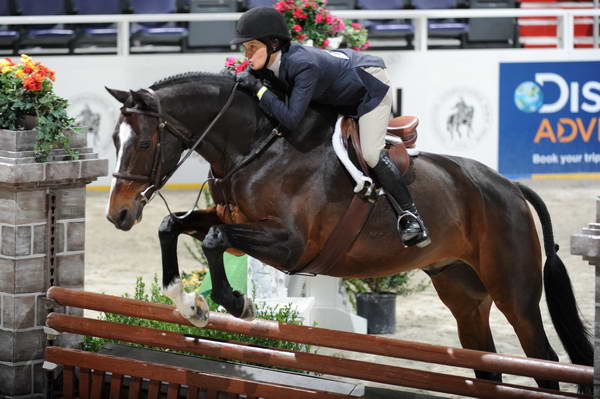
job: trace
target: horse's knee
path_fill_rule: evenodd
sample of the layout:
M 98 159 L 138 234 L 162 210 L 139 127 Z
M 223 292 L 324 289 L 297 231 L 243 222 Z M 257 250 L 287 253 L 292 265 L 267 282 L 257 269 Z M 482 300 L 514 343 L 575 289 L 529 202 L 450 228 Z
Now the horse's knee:
M 170 215 L 166 215 L 161 222 L 158 231 L 160 239 L 167 238 L 175 234 L 178 234 L 176 227 L 176 220 Z
M 220 226 L 212 226 L 209 230 L 202 242 L 202 246 L 203 250 L 207 251 L 224 250 L 230 247 L 229 241 L 226 234 L 225 230 Z

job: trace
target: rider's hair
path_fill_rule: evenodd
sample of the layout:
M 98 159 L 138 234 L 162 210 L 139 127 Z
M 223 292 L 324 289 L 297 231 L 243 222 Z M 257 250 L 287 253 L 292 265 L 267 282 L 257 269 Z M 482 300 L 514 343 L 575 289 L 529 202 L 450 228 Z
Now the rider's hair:
M 262 39 L 261 41 L 275 52 L 281 50 L 285 53 L 288 49 L 290 45 L 290 41 L 286 38 L 282 38 L 277 36 L 270 36 Z

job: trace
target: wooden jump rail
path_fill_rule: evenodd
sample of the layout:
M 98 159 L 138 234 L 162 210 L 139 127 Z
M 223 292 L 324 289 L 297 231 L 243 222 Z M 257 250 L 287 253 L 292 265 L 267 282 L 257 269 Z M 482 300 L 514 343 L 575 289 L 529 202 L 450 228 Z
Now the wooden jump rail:
M 47 326 L 59 331 L 163 347 L 197 354 L 287 368 L 303 370 L 388 384 L 481 398 L 584 398 L 588 396 L 569 393 L 411 369 L 307 353 L 278 350 L 211 340 L 172 332 L 54 313 L 47 317 Z M 527 376 L 547 380 L 591 384 L 594 368 L 526 358 L 404 341 L 385 337 L 360 334 L 260 320 L 248 322 L 224 314 L 213 312 L 206 328 L 313 345 L 474 369 Z M 99 294 L 56 287 L 52 287 L 46 296 L 62 305 L 186 325 L 192 325 L 170 306 Z M 48 347 L 46 360 L 74 368 L 85 355 L 87 364 L 78 367 L 88 373 L 92 369 L 111 371 L 110 367 L 114 362 L 99 355 L 53 347 Z M 262 386 L 246 381 L 237 381 L 238 385 L 253 384 L 250 397 L 282 397 L 281 390 L 289 388 L 290 392 L 286 397 L 345 397 L 341 395 L 312 392 L 293 392 L 292 388 L 278 385 Z M 99 356 L 99 365 L 92 367 L 91 359 Z M 70 372 L 64 374 L 66 383 L 72 379 Z M 84 382 L 93 384 L 95 374 L 90 380 L 84 376 Z M 139 375 L 133 377 L 153 379 L 146 376 Z M 269 389 L 279 389 L 279 395 Z M 114 370 L 113 375 L 123 375 Z

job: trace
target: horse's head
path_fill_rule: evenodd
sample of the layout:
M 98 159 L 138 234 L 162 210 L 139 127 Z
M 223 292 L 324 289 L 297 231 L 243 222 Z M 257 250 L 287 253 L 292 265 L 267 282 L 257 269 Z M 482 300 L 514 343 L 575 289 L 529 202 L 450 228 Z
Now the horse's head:
M 143 90 L 126 92 L 107 88 L 110 94 L 123 104 L 121 108 L 121 113 L 112 137 L 115 146 L 117 157 L 116 168 L 113 177 L 106 215 L 109 221 L 122 230 L 128 230 L 141 219 L 143 208 L 154 191 L 160 187 L 162 180 L 175 166 L 184 147 L 182 143 L 171 134 L 165 134 L 163 130 L 166 122 L 163 118 L 159 98 L 152 90 Z

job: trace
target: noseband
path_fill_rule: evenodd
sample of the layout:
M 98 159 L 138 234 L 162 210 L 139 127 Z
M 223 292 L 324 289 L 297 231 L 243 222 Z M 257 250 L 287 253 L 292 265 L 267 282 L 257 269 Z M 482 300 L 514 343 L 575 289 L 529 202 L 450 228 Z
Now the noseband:
M 127 107 L 122 107 L 120 112 L 124 115 L 135 114 L 157 118 L 158 122 L 158 137 L 151 170 L 149 176 L 138 175 L 123 173 L 113 173 L 113 177 L 139 182 L 151 184 L 140 194 L 143 202 L 148 203 L 156 193 L 187 159 L 203 140 L 213 127 L 228 109 L 232 102 L 238 85 L 236 82 L 225 104 L 219 112 L 212 120 L 206 129 L 194 143 L 191 139 L 192 136 L 188 129 L 176 120 L 167 114 L 163 113 L 160 101 L 155 91 L 149 88 L 144 89 L 155 101 L 157 105 L 157 112 L 148 111 Z M 185 156 L 181 159 L 173 170 L 161 178 L 161 166 L 162 162 L 161 139 L 165 130 L 167 130 L 182 142 L 189 149 Z

